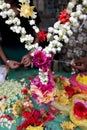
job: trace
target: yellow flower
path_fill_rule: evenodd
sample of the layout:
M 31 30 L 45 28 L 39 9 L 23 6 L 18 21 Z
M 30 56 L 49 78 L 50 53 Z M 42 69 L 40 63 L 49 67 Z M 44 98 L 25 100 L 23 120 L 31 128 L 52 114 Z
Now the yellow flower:
M 69 105 L 70 103 L 68 96 L 65 95 L 65 90 L 60 90 L 60 91 L 56 99 L 56 103 L 57 102 L 61 105 L 66 106 L 64 105 Z
M 43 127 L 42 126 L 38 126 L 34 127 L 32 126 L 30 126 L 25 129 L 27 130 L 43 130 Z
M 74 130 L 74 129 L 76 126 L 71 122 L 66 121 L 68 122 L 63 121 L 65 122 L 61 123 L 61 126 L 63 130 Z
M 4 111 L 7 106 L 7 104 L 5 103 L 1 106 L 0 107 L 0 111 Z
M 87 76 L 86 75 L 82 75 L 78 74 L 76 78 L 76 79 L 78 82 L 87 86 Z
M 31 16 L 35 14 L 34 10 L 35 6 L 30 6 L 28 2 L 24 2 L 26 3 L 22 3 L 21 6 L 20 4 L 21 8 L 17 10 L 21 11 L 20 12 L 20 16 L 22 16 L 26 18 L 30 18 L 28 17 Z
M 20 101 L 18 101 L 14 104 L 13 105 L 12 112 L 15 117 L 18 117 L 20 115 L 22 106 L 22 102 Z

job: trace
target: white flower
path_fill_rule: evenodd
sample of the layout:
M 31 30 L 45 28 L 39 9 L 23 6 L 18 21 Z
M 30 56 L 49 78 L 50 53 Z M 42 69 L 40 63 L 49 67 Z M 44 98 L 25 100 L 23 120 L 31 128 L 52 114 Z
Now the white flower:
M 77 4 L 76 10 L 82 10 L 82 5 L 80 3 L 78 6 Z
M 33 30 L 34 29 L 36 33 L 39 33 L 39 28 L 37 26 L 33 26 Z
M 68 5 L 67 9 L 68 9 L 72 10 L 70 9 L 74 8 L 75 3 L 71 2 L 69 2 Z
M 48 42 L 52 37 L 52 34 L 50 33 L 47 34 L 47 38 Z
M 15 12 L 11 9 L 10 8 L 7 12 L 8 16 L 13 16 L 11 17 L 15 16 Z
M 58 47 L 57 50 L 59 53 L 61 51 L 61 47 Z
M 26 31 L 24 27 L 21 28 L 21 33 L 22 35 L 27 33 L 26 32 Z
M 30 25 L 34 25 L 35 24 L 35 20 L 31 20 L 29 21 Z
M 71 15 L 71 17 L 76 17 L 76 12 L 72 12 Z
M 55 29 L 58 29 L 60 25 L 60 21 L 59 21 L 55 23 L 54 26 Z
M 87 0 L 84 0 L 83 3 L 84 6 L 87 6 Z
M 33 12 L 35 13 L 30 17 L 33 19 L 35 19 L 37 16 L 37 12 Z
M 54 39 L 58 41 L 59 39 L 58 35 L 56 35 L 55 34 Z
M 52 33 L 54 29 L 52 28 L 54 27 L 49 27 L 48 30 L 49 33 Z
M 30 3 L 30 0 L 17 0 L 21 3 L 25 3 L 26 2 Z
M 78 10 L 76 13 L 76 15 L 77 17 L 81 15 L 82 14 L 81 10 Z
M 74 33 L 70 30 L 67 31 L 68 36 L 70 36 Z
M 82 14 L 82 15 L 79 16 L 79 18 L 80 20 L 87 19 L 87 16 Z
M 67 43 L 69 42 L 69 38 L 65 35 L 63 37 L 64 42 Z
M 53 32 L 54 34 L 58 34 L 60 32 L 56 29 L 54 29 Z
M 64 30 L 59 30 L 58 32 L 59 36 L 62 36 L 64 32 L 62 31 Z

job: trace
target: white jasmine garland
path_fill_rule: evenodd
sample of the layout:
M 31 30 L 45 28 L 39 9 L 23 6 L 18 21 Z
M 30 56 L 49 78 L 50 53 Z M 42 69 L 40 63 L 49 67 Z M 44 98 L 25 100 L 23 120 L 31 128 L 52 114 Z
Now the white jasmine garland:
M 43 72 L 43 70 L 39 69 L 39 77 L 42 84 L 47 84 L 48 82 L 48 72 Z
M 1 12 L 0 10 L 0 16 L 2 16 L 2 18 L 6 18 L 7 17 L 8 18 L 5 23 L 9 25 L 12 25 L 10 28 L 12 31 L 18 34 L 21 34 L 20 38 L 20 42 L 23 42 L 21 43 L 25 42 L 27 44 L 28 42 L 29 46 L 34 40 L 33 36 L 27 35 L 31 37 L 25 39 L 24 41 L 21 37 L 25 35 L 26 38 L 27 36 L 26 31 L 23 26 L 22 28 L 20 25 L 21 23 L 19 18 L 15 17 L 15 12 L 11 9 L 9 8 L 11 7 L 10 4 L 4 2 L 4 0 L 1 0 L 0 3 L 0 8 Z M 29 21 L 29 23 L 35 31 L 37 34 L 39 32 L 39 28 L 37 27 L 35 23 L 35 19 L 37 16 L 37 12 L 36 12 L 31 16 L 32 20 Z M 29 2 L 30 4 L 30 0 L 20 0 L 22 1 L 18 1 L 22 3 Z

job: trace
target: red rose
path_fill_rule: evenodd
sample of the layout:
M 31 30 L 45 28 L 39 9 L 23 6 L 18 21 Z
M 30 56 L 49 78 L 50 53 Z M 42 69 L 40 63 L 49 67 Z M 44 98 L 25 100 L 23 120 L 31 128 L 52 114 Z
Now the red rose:
M 87 109 L 83 103 L 81 102 L 77 102 L 76 104 L 75 102 L 74 109 L 74 113 L 77 117 L 82 119 L 87 118 Z

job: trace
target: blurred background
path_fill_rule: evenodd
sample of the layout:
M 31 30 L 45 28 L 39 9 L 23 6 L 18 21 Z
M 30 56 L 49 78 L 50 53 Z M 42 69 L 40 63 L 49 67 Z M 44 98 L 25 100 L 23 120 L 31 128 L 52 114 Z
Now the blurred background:
M 33 3 L 36 7 L 40 15 L 41 19 L 41 24 L 40 28 L 44 28 L 45 31 L 47 31 L 48 27 L 53 26 L 54 21 L 55 22 L 59 15 L 60 10 L 61 12 L 65 7 L 66 9 L 67 3 L 70 1 L 68 0 L 33 0 Z

